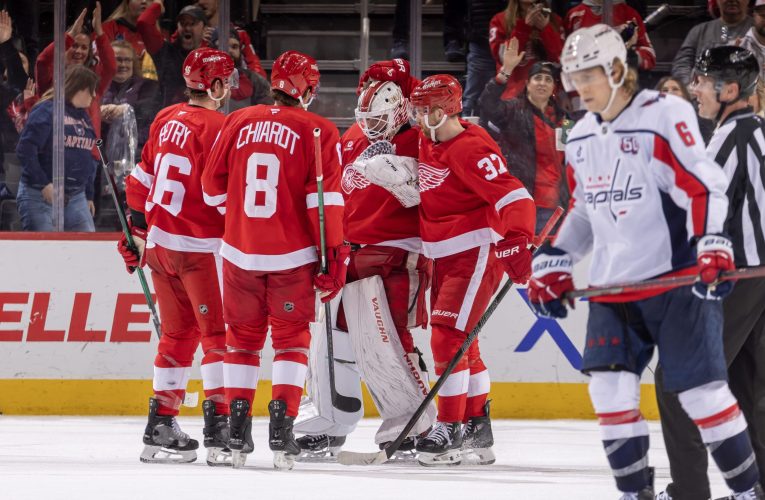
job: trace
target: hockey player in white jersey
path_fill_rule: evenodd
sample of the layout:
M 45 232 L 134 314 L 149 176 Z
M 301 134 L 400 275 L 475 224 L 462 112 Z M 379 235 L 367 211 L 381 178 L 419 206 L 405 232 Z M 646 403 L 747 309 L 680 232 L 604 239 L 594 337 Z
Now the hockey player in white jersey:
M 529 292 L 531 304 L 542 315 L 564 318 L 567 314 L 565 293 L 573 289 L 572 266 L 589 252 L 593 253 L 589 279 L 591 285 L 607 285 L 664 276 L 695 274 L 699 277 L 694 286 L 608 296 L 591 300 L 582 370 L 591 376 L 588 389 L 599 421 L 603 443 L 622 500 L 653 499 L 652 470 L 648 465 L 649 430 L 639 410 L 640 376 L 657 348 L 664 367 L 664 390 L 677 393 L 683 408 L 694 421 L 736 500 L 761 498 L 755 490 L 759 477 L 744 418 L 727 384 L 721 332 L 722 322 L 721 298 L 732 290 L 730 282 L 718 282 L 720 273 L 734 269 L 731 241 L 722 232 L 727 212 L 726 177 L 706 155 L 694 111 L 688 102 L 650 90 L 637 91 L 637 75 L 626 67 L 626 49 L 618 33 L 604 24 L 574 31 L 567 39 L 562 56 L 564 86 L 578 92 L 589 113 L 571 130 L 566 147 L 567 176 L 571 192 L 569 213 L 554 244 L 543 246 L 534 257 Z

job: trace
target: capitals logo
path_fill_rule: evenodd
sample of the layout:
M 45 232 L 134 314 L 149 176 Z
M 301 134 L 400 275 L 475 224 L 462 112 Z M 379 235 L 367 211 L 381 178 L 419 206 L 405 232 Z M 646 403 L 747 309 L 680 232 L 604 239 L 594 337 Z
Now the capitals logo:
M 615 222 L 621 217 L 627 215 L 632 206 L 644 197 L 645 186 L 637 181 L 632 173 L 620 172 L 621 161 L 619 159 L 612 175 L 593 177 L 588 178 L 585 184 L 585 204 L 592 205 L 592 209 L 607 208 Z

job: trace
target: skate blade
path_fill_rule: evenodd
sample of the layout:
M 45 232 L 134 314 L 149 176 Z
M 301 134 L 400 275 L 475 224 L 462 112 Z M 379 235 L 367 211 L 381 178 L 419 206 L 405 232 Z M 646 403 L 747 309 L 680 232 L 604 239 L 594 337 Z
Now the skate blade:
M 496 462 L 496 457 L 491 447 L 487 448 L 481 448 L 467 449 L 462 451 L 462 465 L 490 465 Z
M 213 467 L 224 466 L 232 466 L 233 461 L 232 458 L 232 452 L 228 448 L 216 447 L 207 448 L 207 458 L 206 460 L 208 465 Z
M 232 450 L 232 461 L 231 466 L 236 469 L 243 467 L 247 459 L 247 453 L 244 453 L 240 450 Z
M 197 458 L 196 452 L 194 450 L 182 451 L 155 445 L 145 445 L 144 449 L 140 456 L 140 461 L 146 463 L 189 463 L 194 462 Z
M 274 451 L 274 455 L 273 462 L 274 468 L 278 470 L 290 470 L 294 467 L 296 455 L 287 453 L 283 451 Z
M 419 452 L 417 460 L 420 465 L 428 467 L 456 466 L 461 464 L 462 458 L 461 450 L 457 449 L 455 450 L 449 450 L 446 452 L 438 454 L 432 453 Z

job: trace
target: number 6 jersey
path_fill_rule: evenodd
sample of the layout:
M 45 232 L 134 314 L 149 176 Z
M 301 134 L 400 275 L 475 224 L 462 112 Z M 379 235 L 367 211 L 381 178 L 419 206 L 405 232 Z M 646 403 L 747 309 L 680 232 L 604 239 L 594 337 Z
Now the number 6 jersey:
M 297 107 L 259 105 L 240 110 L 228 116 L 208 160 L 202 180 L 205 200 L 210 205 L 226 207 L 225 231 L 221 251 L 221 256 L 241 269 L 257 271 L 278 271 L 294 268 L 317 260 L 318 232 L 318 201 L 313 131 L 317 126 L 321 131 L 321 147 L 327 248 L 342 244 L 343 199 L 340 190 L 340 165 L 339 132 L 329 120 Z
M 134 167 L 126 182 L 127 201 L 130 208 L 145 213 L 148 226 L 147 247 L 157 245 L 171 250 L 195 252 L 217 252 L 220 247 L 224 221 L 222 213 L 204 202 L 201 185 L 202 170 L 213 143 L 225 119 L 223 114 L 201 107 L 184 103 L 167 107 L 159 112 L 151 126 L 148 140 L 143 149 L 140 163 Z

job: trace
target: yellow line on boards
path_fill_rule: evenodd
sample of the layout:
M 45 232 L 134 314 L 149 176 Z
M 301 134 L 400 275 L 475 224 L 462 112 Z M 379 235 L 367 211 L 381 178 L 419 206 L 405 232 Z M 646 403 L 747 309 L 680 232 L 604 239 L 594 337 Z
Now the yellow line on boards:
M 71 380 L 49 379 L 0 379 L 0 413 L 7 415 L 146 415 L 148 411 L 148 399 L 152 394 L 152 380 Z M 493 382 L 491 386 L 492 418 L 543 419 L 593 419 L 594 415 L 585 383 L 527 383 Z M 646 419 L 658 419 L 654 385 L 641 385 L 641 409 Z M 252 413 L 257 416 L 267 416 L 267 407 L 271 394 L 271 381 L 259 381 Z M 191 380 L 188 387 L 189 392 L 199 391 L 199 405 L 195 408 L 181 408 L 181 415 L 201 415 L 201 402 L 204 398 L 201 381 Z M 364 389 L 364 407 L 366 417 L 375 417 L 379 415 L 365 387 Z

